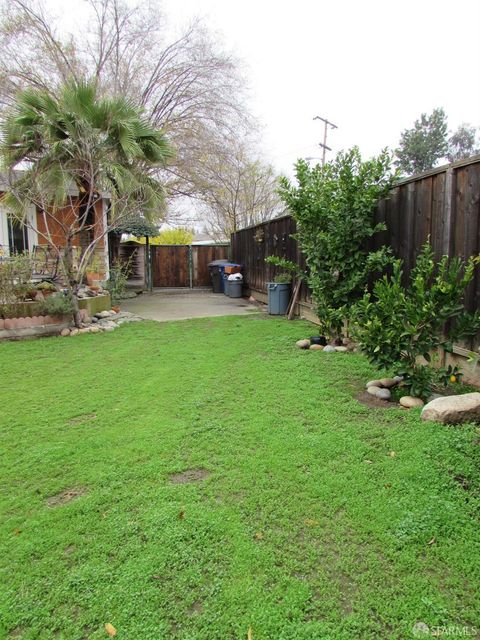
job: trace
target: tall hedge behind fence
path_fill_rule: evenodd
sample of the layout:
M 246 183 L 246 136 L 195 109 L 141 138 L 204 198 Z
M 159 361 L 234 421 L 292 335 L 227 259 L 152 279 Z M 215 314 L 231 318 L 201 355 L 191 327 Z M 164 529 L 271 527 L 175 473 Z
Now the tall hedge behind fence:
M 405 275 L 409 274 L 421 247 L 429 235 L 437 260 L 444 254 L 466 258 L 480 253 L 480 155 L 468 160 L 455 163 L 400 181 L 387 198 L 380 201 L 375 215 L 377 221 L 384 221 L 387 227 L 386 231 L 377 235 L 374 241 L 375 249 L 383 244 L 391 246 L 395 254 L 405 261 Z M 295 241 L 291 236 L 295 231 L 295 222 L 290 215 L 235 232 L 231 238 L 232 259 L 244 265 L 247 282 L 251 289 L 266 293 L 266 283 L 272 280 L 276 272 L 276 268 L 264 263 L 268 255 L 275 255 L 304 264 L 304 259 Z M 467 291 L 466 306 L 470 310 L 480 307 L 480 277 L 478 273 Z M 309 290 L 305 285 L 300 296 L 301 301 L 310 302 Z

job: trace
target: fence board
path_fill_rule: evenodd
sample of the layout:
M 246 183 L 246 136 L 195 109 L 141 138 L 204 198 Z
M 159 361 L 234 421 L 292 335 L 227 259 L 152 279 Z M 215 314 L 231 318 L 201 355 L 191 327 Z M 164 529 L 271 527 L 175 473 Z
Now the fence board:
M 203 287 L 211 285 L 210 270 L 209 272 L 208 264 L 214 260 L 227 259 L 228 257 L 229 245 L 192 245 L 191 249 L 192 253 L 193 287 Z
M 152 261 L 152 275 L 154 287 L 188 287 L 190 283 L 189 272 L 189 247 L 176 245 L 155 245 L 151 247 Z
M 383 244 L 390 246 L 396 256 L 404 259 L 404 278 L 408 277 L 420 249 L 429 235 L 437 261 L 442 255 L 459 256 L 465 259 L 480 252 L 480 155 L 472 158 L 430 171 L 425 174 L 402 180 L 391 191 L 388 198 L 379 202 L 375 215 L 375 221 L 385 221 L 388 230 L 374 238 L 372 246 L 377 248 Z M 246 281 L 253 290 L 266 292 L 266 284 L 279 270 L 265 264 L 264 259 L 269 255 L 277 255 L 305 266 L 305 259 L 292 236 L 296 231 L 295 222 L 289 215 L 242 230 L 232 235 L 232 259 L 245 265 Z M 469 310 L 480 308 L 480 275 L 477 270 L 475 281 L 466 292 L 465 303 Z M 311 298 L 308 288 L 303 284 L 300 296 L 300 301 L 309 302 Z

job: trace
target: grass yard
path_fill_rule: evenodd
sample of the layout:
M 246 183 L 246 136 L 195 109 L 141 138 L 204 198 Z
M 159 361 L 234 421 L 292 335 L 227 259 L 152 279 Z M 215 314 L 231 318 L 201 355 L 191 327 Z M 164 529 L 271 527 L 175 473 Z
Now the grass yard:
M 106 622 L 116 627 L 118 640 L 283 640 L 409 639 L 415 622 L 457 629 L 457 636 L 480 628 L 479 427 L 448 427 L 419 421 L 419 410 L 369 409 L 354 398 L 374 372 L 361 355 L 300 351 L 293 342 L 312 333 L 311 324 L 264 318 L 256 315 L 159 324 L 148 322 L 126 325 L 113 333 L 0 345 L 1 460 L 0 638 L 87 640 L 107 638 Z

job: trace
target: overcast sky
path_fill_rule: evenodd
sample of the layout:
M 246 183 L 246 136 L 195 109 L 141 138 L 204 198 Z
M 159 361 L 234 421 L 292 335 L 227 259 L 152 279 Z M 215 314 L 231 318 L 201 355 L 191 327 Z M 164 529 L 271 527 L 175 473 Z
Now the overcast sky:
M 202 15 L 206 23 L 223 37 L 225 45 L 245 61 L 251 94 L 251 109 L 264 125 L 264 149 L 279 171 L 290 173 L 293 162 L 300 156 L 320 156 L 318 144 L 323 138 L 323 123 L 312 120 L 315 115 L 324 116 L 339 126 L 329 134 L 328 143 L 335 151 L 357 144 L 366 155 L 375 154 L 384 146 L 396 147 L 402 130 L 412 125 L 422 112 L 431 112 L 434 107 L 445 107 L 451 129 L 463 122 L 480 125 L 480 0 L 405 0 L 398 2 L 375 0 L 358 1 L 290 0 L 166 0 L 162 3 L 174 22 L 181 23 Z
M 339 128 L 329 132 L 328 144 L 335 151 L 358 144 L 365 155 L 377 154 L 384 146 L 396 147 L 402 130 L 411 126 L 422 112 L 430 112 L 436 107 L 443 107 L 448 114 L 450 130 L 465 122 L 480 127 L 480 0 L 404 0 L 398 3 L 387 0 L 236 0 L 150 0 L 158 3 L 169 16 L 173 28 L 190 22 L 194 17 L 202 17 L 206 26 L 217 33 L 225 48 L 243 60 L 245 72 L 249 84 L 251 109 L 263 126 L 263 151 L 279 172 L 290 174 L 297 157 L 320 156 L 318 144 L 323 138 L 323 123 L 312 119 L 317 115 L 327 118 Z M 45 0 L 70 27 L 77 23 L 85 7 L 80 0 Z

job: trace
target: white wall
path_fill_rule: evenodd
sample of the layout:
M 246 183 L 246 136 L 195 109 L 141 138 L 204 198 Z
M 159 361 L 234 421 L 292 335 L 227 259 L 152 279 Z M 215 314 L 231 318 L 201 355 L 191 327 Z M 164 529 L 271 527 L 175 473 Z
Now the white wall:
M 0 243 L 1 249 L 8 252 L 8 230 L 7 217 L 5 212 L 0 205 Z

